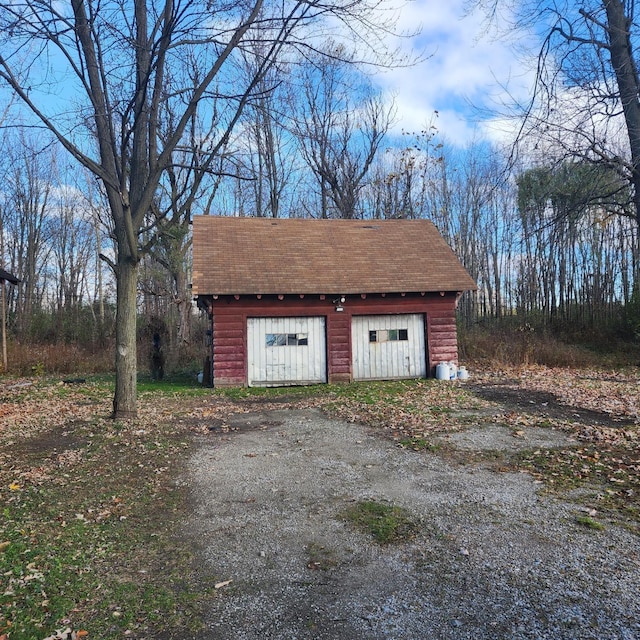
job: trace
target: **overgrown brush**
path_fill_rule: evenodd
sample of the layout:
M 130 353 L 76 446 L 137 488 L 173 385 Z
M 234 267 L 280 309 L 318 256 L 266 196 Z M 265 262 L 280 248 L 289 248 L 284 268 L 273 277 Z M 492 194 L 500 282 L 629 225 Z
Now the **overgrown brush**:
M 109 372 L 113 370 L 114 354 L 112 345 L 106 346 L 81 346 L 77 344 L 30 344 L 10 342 L 8 346 L 8 373 L 21 376 L 28 376 L 48 374 L 72 375 Z
M 568 334 L 565 329 L 562 335 L 558 335 L 548 329 L 539 329 L 527 323 L 519 324 L 506 323 L 492 326 L 459 327 L 459 349 L 461 360 L 472 363 L 487 363 L 498 366 L 515 366 L 540 365 L 552 367 L 569 367 L 584 368 L 604 366 L 626 366 L 640 363 L 640 343 L 622 341 L 615 335 L 577 334 Z

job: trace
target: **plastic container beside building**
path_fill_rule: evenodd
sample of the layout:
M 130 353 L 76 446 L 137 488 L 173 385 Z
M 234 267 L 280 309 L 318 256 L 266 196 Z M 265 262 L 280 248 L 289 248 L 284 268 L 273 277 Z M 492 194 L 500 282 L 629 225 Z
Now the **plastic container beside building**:
M 469 374 L 465 366 L 458 367 L 454 362 L 441 362 L 436 367 L 436 379 L 441 380 L 466 380 L 469 378 Z

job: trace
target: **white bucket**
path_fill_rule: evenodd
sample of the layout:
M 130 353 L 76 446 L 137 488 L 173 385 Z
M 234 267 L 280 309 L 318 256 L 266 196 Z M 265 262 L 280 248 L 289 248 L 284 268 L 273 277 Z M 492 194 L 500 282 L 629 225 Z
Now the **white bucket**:
M 441 380 L 450 380 L 450 365 L 446 362 L 441 362 L 436 367 L 436 379 Z

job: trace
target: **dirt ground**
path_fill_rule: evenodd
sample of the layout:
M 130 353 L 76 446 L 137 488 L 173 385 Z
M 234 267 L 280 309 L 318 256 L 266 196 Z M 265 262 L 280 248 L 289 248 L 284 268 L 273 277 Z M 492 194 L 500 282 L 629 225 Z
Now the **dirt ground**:
M 591 530 L 577 523 L 585 508 L 577 501 L 559 500 L 541 492 L 541 484 L 528 474 L 501 470 L 496 461 L 520 449 L 555 448 L 573 442 L 565 431 L 532 426 L 515 431 L 494 421 L 489 414 L 518 408 L 534 415 L 564 417 L 587 424 L 610 424 L 610 415 L 561 405 L 551 393 L 520 392 L 501 385 L 482 384 L 474 391 L 498 404 L 485 415 L 486 422 L 438 438 L 444 452 L 410 452 L 366 427 L 326 417 L 320 409 L 274 410 L 229 416 L 230 431 L 217 429 L 200 436 L 184 482 L 190 487 L 194 503 L 193 517 L 185 525 L 186 535 L 198 547 L 202 574 L 214 575 L 219 587 L 207 616 L 207 629 L 198 640 L 319 639 L 545 639 L 616 640 L 640 638 L 640 538 L 613 522 L 601 530 Z M 418 525 L 418 535 L 402 544 L 380 545 L 342 517 L 349 506 L 365 498 L 405 507 Z M 485 459 L 464 461 L 464 450 L 491 452 Z
M 599 425 L 618 426 L 635 424 L 632 419 L 614 416 L 610 413 L 579 407 L 579 408 L 567 403 L 561 403 L 556 395 L 547 391 L 536 391 L 525 387 L 521 388 L 506 381 L 486 382 L 478 383 L 472 383 L 467 386 L 479 397 L 496 403 L 506 411 L 521 411 L 527 414 L 563 420 L 568 420 L 585 425 Z

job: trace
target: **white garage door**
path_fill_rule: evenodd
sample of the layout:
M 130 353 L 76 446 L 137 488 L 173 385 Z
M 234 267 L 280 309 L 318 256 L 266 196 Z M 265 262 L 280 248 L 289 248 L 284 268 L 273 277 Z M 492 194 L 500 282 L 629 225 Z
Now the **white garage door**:
M 248 386 L 283 386 L 297 384 L 308 384 L 323 383 L 327 381 L 326 364 L 326 346 L 325 319 L 321 317 L 289 317 L 285 318 L 249 318 L 247 323 L 248 339 Z
M 352 317 L 352 340 L 353 376 L 355 380 L 366 380 L 404 378 L 426 377 L 425 325 L 423 314 L 407 314 L 403 315 L 357 316 Z

